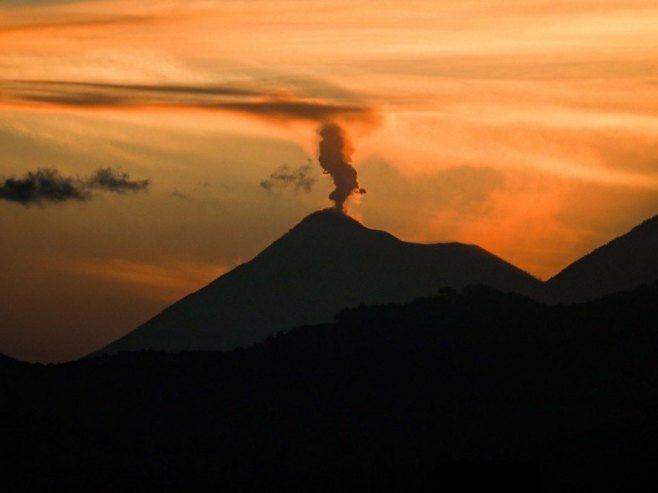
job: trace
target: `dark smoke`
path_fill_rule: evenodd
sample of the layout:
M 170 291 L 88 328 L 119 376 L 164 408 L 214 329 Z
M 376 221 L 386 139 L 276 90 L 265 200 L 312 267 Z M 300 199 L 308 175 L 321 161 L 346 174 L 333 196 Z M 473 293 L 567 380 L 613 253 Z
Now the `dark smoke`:
M 96 189 L 108 191 L 114 193 L 122 193 L 126 191 L 139 191 L 146 190 L 150 184 L 150 180 L 132 181 L 127 173 L 122 173 L 110 168 L 103 168 L 96 171 L 92 176 L 85 180 L 75 177 L 64 177 L 55 169 L 40 169 L 28 172 L 23 178 L 12 177 L 0 182 L 0 200 L 18 203 L 27 206 L 34 204 L 41 205 L 48 203 L 60 203 L 70 201 L 85 201 L 92 198 L 92 190 Z
M 86 181 L 87 187 L 95 189 L 100 189 L 116 193 L 122 193 L 128 191 L 139 191 L 148 189 L 151 180 L 131 180 L 127 173 L 120 172 L 111 168 L 103 168 L 98 170 Z
M 313 176 L 309 176 L 312 172 L 312 167 L 309 165 L 304 165 L 292 170 L 288 165 L 283 165 L 270 174 L 268 178 L 260 183 L 260 186 L 268 191 L 280 189 L 292 188 L 296 192 L 302 190 L 309 193 L 317 179 Z
M 344 203 L 349 196 L 354 193 L 362 194 L 366 193 L 366 189 L 360 188 L 357 177 L 357 172 L 350 162 L 351 158 L 352 148 L 342 128 L 335 123 L 327 123 L 318 131 L 321 138 L 319 145 L 319 161 L 325 173 L 331 175 L 336 188 L 328 197 L 335 203 L 335 208 L 339 211 L 344 211 Z
M 0 188 L 0 199 L 19 203 L 23 205 L 40 204 L 47 202 L 63 202 L 71 200 L 85 201 L 91 197 L 83 182 L 75 178 L 61 176 L 56 169 L 39 169 L 29 173 L 23 178 L 7 178 Z

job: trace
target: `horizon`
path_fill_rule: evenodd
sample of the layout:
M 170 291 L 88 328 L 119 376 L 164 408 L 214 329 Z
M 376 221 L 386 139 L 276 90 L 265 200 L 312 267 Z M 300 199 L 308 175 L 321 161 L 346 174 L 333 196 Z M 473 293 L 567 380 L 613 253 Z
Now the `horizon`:
M 320 159 L 321 129 L 335 123 L 343 133 L 339 155 L 359 176 L 348 184 L 347 208 L 357 221 L 411 243 L 459 242 L 477 245 L 544 281 L 579 258 L 658 213 L 658 172 L 656 168 L 658 112 L 658 7 L 641 0 L 556 2 L 473 0 L 457 3 L 422 0 L 358 3 L 334 0 L 311 6 L 298 0 L 156 1 L 140 4 L 126 0 L 8 0 L 0 4 L 0 148 L 0 222 L 4 225 L 0 251 L 0 352 L 37 362 L 73 359 L 138 326 L 175 301 L 248 260 L 307 215 L 330 204 L 331 177 L 324 175 L 326 160 Z M 48 185 L 38 191 L 25 189 L 37 182 Z

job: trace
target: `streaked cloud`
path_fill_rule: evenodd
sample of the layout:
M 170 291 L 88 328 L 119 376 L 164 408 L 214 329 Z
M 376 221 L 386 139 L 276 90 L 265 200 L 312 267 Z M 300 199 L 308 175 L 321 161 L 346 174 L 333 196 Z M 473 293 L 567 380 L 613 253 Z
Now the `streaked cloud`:
M 160 108 L 185 108 L 242 113 L 258 117 L 283 120 L 305 120 L 313 122 L 342 119 L 372 122 L 378 120 L 375 109 L 363 105 L 301 97 L 289 93 L 274 91 L 261 91 L 233 86 L 181 85 L 166 84 L 150 85 L 103 83 L 92 83 L 73 81 L 0 81 L 0 91 L 5 105 L 15 104 L 20 105 L 83 108 L 130 108 L 137 109 Z

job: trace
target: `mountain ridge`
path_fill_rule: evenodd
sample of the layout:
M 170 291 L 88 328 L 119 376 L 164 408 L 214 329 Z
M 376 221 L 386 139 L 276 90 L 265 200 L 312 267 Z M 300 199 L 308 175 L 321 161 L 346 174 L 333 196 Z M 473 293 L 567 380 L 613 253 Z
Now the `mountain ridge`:
M 598 247 L 566 267 L 545 283 L 543 301 L 555 303 L 570 303 L 588 301 L 613 293 L 632 289 L 641 284 L 650 284 L 658 279 L 658 216 L 654 216 L 637 225 L 627 232 Z

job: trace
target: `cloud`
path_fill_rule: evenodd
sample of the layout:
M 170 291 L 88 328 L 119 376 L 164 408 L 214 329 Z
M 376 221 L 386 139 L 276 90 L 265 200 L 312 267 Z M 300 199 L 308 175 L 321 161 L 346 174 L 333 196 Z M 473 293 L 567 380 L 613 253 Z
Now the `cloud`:
M 260 183 L 261 187 L 268 191 L 278 190 L 292 188 L 293 191 L 297 192 L 299 191 L 310 192 L 317 179 L 316 177 L 310 176 L 313 168 L 309 165 L 303 165 L 294 169 L 286 165 L 283 165 L 270 174 L 268 178 Z
M 6 80 L 1 82 L 2 86 L 8 94 L 13 94 L 16 98 L 26 101 L 39 101 L 58 102 L 64 105 L 84 105 L 91 104 L 97 99 L 96 105 L 102 106 L 108 104 L 134 105 L 159 102 L 172 104 L 188 102 L 192 104 L 193 100 L 187 99 L 195 96 L 263 96 L 262 92 L 246 88 L 242 88 L 226 85 L 152 84 L 137 84 L 101 83 L 74 81 L 42 80 Z M 201 104 L 203 100 L 196 101 Z
M 87 187 L 94 189 L 99 189 L 117 193 L 123 193 L 127 191 L 138 191 L 147 190 L 150 185 L 150 180 L 131 180 L 127 173 L 117 171 L 111 168 L 101 168 L 96 171 L 86 182 Z
M 86 201 L 92 198 L 92 190 L 102 190 L 114 193 L 122 193 L 126 191 L 142 191 L 148 188 L 150 181 L 146 180 L 135 181 L 131 180 L 128 174 L 116 171 L 111 168 L 104 168 L 96 171 L 92 176 L 85 180 L 77 177 L 64 177 L 55 169 L 39 169 L 35 171 L 29 171 L 23 178 L 10 177 L 0 183 L 0 200 L 18 203 L 25 206 L 49 203 L 61 203 L 71 201 Z
M 292 121 L 306 120 L 316 122 L 324 122 L 341 118 L 366 122 L 377 121 L 376 111 L 369 107 L 342 100 L 327 100 L 302 96 L 295 93 L 230 85 L 123 84 L 44 80 L 39 81 L 17 80 L 0 80 L 0 95 L 5 103 L 45 105 L 63 107 L 92 108 L 123 108 L 174 107 L 240 113 L 265 118 Z
M 319 122 L 341 118 L 372 121 L 376 118 L 373 111 L 363 106 L 299 100 L 282 100 L 224 103 L 216 104 L 215 108 L 251 114 L 256 116 L 273 118 L 285 120 L 307 120 Z
M 81 201 L 87 200 L 91 197 L 85 185 L 75 178 L 61 176 L 56 169 L 39 169 L 29 173 L 23 178 L 7 178 L 0 188 L 0 199 L 25 205 L 36 204 L 42 204 L 46 202 L 62 202 L 74 200 Z

